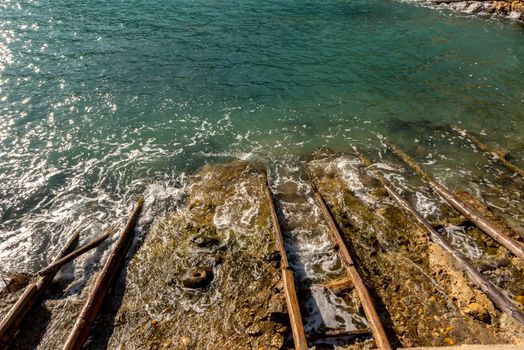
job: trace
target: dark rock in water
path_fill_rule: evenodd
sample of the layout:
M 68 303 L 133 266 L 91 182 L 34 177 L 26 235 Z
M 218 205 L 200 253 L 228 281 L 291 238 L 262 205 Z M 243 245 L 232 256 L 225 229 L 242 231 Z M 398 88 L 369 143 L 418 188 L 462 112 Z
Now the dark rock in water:
M 196 268 L 192 269 L 185 274 L 182 279 L 182 283 L 184 287 L 194 289 L 198 289 L 207 287 L 212 281 L 214 275 L 212 270 L 207 268 Z
M 26 287 L 30 280 L 30 275 L 22 273 L 14 273 L 8 274 L 0 277 L 0 297 L 9 294 L 14 293 Z
M 192 237 L 192 242 L 197 246 L 201 248 L 213 248 L 218 246 L 220 242 L 218 238 L 216 237 L 216 233 L 211 232 L 213 231 L 204 230 L 200 230 L 198 234 L 193 238 Z
M 279 251 L 275 250 L 273 250 L 264 255 L 263 259 L 268 262 L 279 261 L 281 260 L 281 255 Z
M 465 308 L 464 308 L 463 312 L 478 320 L 483 322 L 490 323 L 491 319 L 491 317 L 489 313 L 481 304 L 476 302 L 472 302 Z

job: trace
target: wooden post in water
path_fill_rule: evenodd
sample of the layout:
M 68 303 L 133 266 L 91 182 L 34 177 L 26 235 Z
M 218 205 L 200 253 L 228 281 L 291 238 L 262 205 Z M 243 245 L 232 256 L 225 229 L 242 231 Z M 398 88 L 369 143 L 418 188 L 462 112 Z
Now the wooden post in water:
M 0 350 L 6 349 L 11 339 L 15 336 L 19 329 L 21 323 L 32 308 L 49 285 L 55 276 L 57 271 L 54 271 L 44 277 L 39 278 L 36 282 L 29 285 L 17 301 L 12 307 L 6 316 L 2 320 L 0 324 Z M 53 261 L 57 261 L 71 251 L 78 241 L 80 230 L 75 230 L 72 235 L 57 255 Z
M 456 127 L 452 127 L 456 132 L 465 137 L 473 144 L 483 152 L 489 154 L 498 161 L 504 166 L 511 171 L 517 174 L 522 177 L 524 177 L 524 170 L 507 160 L 507 155 L 496 151 L 491 149 L 483 143 L 476 137 L 470 133 L 463 129 Z
M 73 260 L 77 257 L 94 248 L 98 246 L 113 234 L 113 226 L 107 232 L 91 242 L 86 244 L 65 256 L 55 261 L 42 270 L 38 271 L 38 275 L 44 276 L 50 273 L 55 273 L 62 267 L 69 262 Z
M 303 324 L 295 286 L 293 271 L 289 265 L 288 260 L 283 241 L 283 238 L 271 191 L 269 187 L 267 176 L 264 187 L 264 192 L 269 204 L 269 206 L 274 234 L 275 243 L 282 259 L 280 263 L 285 296 L 288 310 L 295 348 L 297 350 L 307 350 L 308 346 Z
M 506 296 L 497 290 L 495 286 L 473 267 L 463 255 L 449 244 L 433 227 L 433 226 L 422 217 L 411 204 L 397 193 L 386 179 L 380 176 L 379 179 L 390 196 L 400 207 L 413 216 L 421 226 L 427 230 L 432 241 L 438 244 L 448 253 L 454 257 L 458 265 L 470 278 L 489 298 L 499 309 L 511 316 L 520 322 L 524 324 L 524 313 L 519 310 Z
M 132 243 L 134 229 L 144 202 L 144 199 L 141 195 L 138 199 L 134 209 L 113 250 L 103 267 L 81 311 L 65 344 L 62 350 L 78 350 L 82 348 L 89 335 L 90 330 L 100 310 L 105 299 L 117 277 L 122 266 L 126 255 Z
M 524 244 L 510 237 L 499 229 L 484 216 L 476 210 L 463 202 L 446 188 L 437 182 L 418 165 L 413 159 L 397 146 L 390 143 L 388 146 L 393 152 L 395 154 L 407 164 L 418 174 L 427 181 L 431 188 L 438 194 L 448 203 L 484 232 L 519 258 L 524 260 Z
M 333 218 L 322 196 L 316 187 L 311 177 L 311 184 L 313 188 L 315 197 L 320 207 L 324 217 L 328 224 L 330 235 L 335 245 L 335 248 L 346 266 L 346 270 L 361 301 L 365 313 L 370 325 L 376 344 L 379 349 L 392 349 L 379 316 L 376 310 L 371 296 L 359 274 L 347 247 Z

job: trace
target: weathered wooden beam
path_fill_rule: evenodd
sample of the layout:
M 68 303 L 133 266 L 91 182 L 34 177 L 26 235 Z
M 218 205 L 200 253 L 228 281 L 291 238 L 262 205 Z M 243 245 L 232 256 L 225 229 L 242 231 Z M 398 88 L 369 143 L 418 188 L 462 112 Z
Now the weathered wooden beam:
M 44 277 L 39 278 L 35 283 L 28 285 L 21 296 L 2 320 L 0 324 L 0 350 L 7 348 L 10 340 L 15 336 L 19 329 L 21 323 L 49 285 L 56 274 L 56 270 Z M 72 250 L 78 241 L 80 230 L 75 230 L 71 236 L 54 259 L 53 261 L 57 261 Z
M 293 272 L 289 264 L 283 241 L 283 237 L 275 207 L 273 196 L 269 187 L 267 176 L 264 185 L 264 192 L 268 202 L 270 210 L 274 235 L 275 243 L 281 257 L 281 262 L 280 266 L 281 270 L 288 313 L 293 336 L 294 345 L 296 350 L 307 350 L 308 346 L 297 296 Z
M 479 212 L 462 201 L 442 185 L 437 182 L 416 163 L 413 159 L 397 146 L 392 144 L 388 144 L 389 148 L 402 160 L 412 168 L 419 175 L 428 182 L 429 186 L 449 204 L 463 215 L 485 233 L 516 256 L 524 260 L 524 244 L 510 237 L 499 229 L 484 216 Z
M 512 163 L 507 159 L 507 155 L 499 151 L 494 150 L 490 149 L 487 145 L 483 143 L 476 137 L 472 134 L 463 129 L 456 127 L 452 127 L 452 129 L 469 140 L 469 141 L 483 152 L 490 155 L 497 161 L 511 171 L 517 174 L 522 177 L 524 177 L 524 170 Z
M 308 346 L 299 305 L 295 285 L 293 271 L 289 268 L 281 268 L 284 287 L 286 302 L 288 310 L 294 343 L 296 350 L 308 350 Z
M 340 280 L 332 281 L 324 285 L 327 288 L 336 295 L 337 295 L 343 292 L 350 290 L 354 288 L 353 282 L 349 278 L 345 278 Z
M 72 252 L 48 265 L 46 268 L 40 270 L 37 274 L 41 276 L 44 276 L 51 273 L 55 273 L 62 267 L 69 262 L 73 260 L 77 257 L 98 246 L 113 234 L 114 229 L 112 226 L 107 232 L 91 242 L 86 244 Z
M 307 336 L 308 340 L 315 341 L 313 340 L 327 339 L 347 337 L 365 336 L 372 335 L 371 329 L 367 328 L 361 328 L 363 329 L 347 330 L 329 330 L 322 332 L 310 334 Z
M 348 275 L 352 282 L 361 302 L 372 331 L 376 344 L 379 349 L 392 349 L 371 297 L 355 266 L 348 249 L 330 212 L 322 196 L 314 184 L 312 183 L 315 197 L 320 207 L 324 217 L 329 227 L 330 235 L 335 243 L 335 248 L 338 252 L 342 260 L 346 265 L 346 270 Z
M 281 266 L 285 269 L 289 267 L 289 264 L 283 241 L 283 237 L 278 217 L 276 211 L 272 193 L 269 187 L 268 180 L 266 176 L 266 182 L 264 188 L 264 193 L 269 204 L 270 213 L 274 232 L 275 245 L 279 252 L 281 257 Z
M 141 195 L 138 199 L 134 209 L 114 248 L 103 267 L 82 309 L 62 350 L 78 350 L 82 348 L 89 335 L 90 330 L 98 314 L 105 299 L 117 277 L 123 264 L 126 255 L 132 243 L 134 228 L 136 224 L 144 202 L 144 199 Z

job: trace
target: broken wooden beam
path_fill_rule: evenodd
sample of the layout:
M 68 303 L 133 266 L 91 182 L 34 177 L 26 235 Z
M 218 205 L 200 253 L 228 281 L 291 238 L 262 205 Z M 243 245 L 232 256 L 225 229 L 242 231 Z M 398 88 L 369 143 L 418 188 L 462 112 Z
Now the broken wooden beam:
M 144 202 L 144 198 L 140 196 L 137 201 L 134 209 L 114 248 L 103 267 L 94 285 L 91 290 L 83 307 L 62 350 L 78 350 L 82 348 L 89 335 L 92 325 L 97 317 L 105 298 L 109 292 L 118 276 L 126 255 L 132 243 L 134 229 L 136 224 Z
M 46 268 L 40 270 L 37 274 L 41 276 L 56 272 L 62 267 L 69 262 L 73 260 L 77 257 L 100 245 L 103 242 L 109 237 L 111 236 L 114 230 L 112 226 L 107 232 L 91 242 L 86 244 L 72 252 L 48 265 Z
M 427 181 L 431 188 L 445 200 L 449 204 L 463 215 L 485 233 L 516 256 L 524 260 L 524 244 L 510 237 L 499 229 L 484 216 L 479 212 L 462 201 L 441 184 L 437 182 L 416 163 L 413 159 L 397 146 L 389 143 L 388 146 L 393 152 L 396 155 L 408 165 L 425 180 Z
M 296 350 L 308 350 L 308 346 L 297 296 L 297 291 L 296 291 L 293 271 L 290 267 L 284 245 L 282 233 L 275 207 L 267 176 L 264 187 L 264 192 L 268 202 L 270 211 L 274 234 L 275 244 L 280 253 L 281 259 L 280 266 L 282 274 L 282 278 L 288 313 L 293 337 L 294 345 Z
M 353 282 L 348 278 L 345 278 L 340 280 L 332 281 L 324 285 L 327 288 L 336 295 L 340 294 L 346 291 L 350 290 L 354 288 Z
M 371 329 L 367 328 L 363 328 L 361 329 L 347 330 L 341 329 L 343 330 L 328 330 L 321 332 L 310 334 L 306 337 L 311 341 L 324 339 L 328 339 L 348 337 L 368 336 L 372 335 Z
M 392 349 L 370 294 L 360 276 L 347 247 L 343 239 L 331 213 L 328 208 L 322 196 L 311 180 L 315 196 L 325 219 L 329 227 L 330 234 L 335 244 L 335 248 L 339 254 L 342 260 L 346 265 L 346 270 L 348 275 L 352 282 L 362 304 L 366 316 L 370 325 L 376 344 L 379 349 Z
M 48 287 L 55 276 L 57 271 L 55 271 L 45 276 L 40 278 L 34 283 L 28 285 L 21 296 L 2 320 L 0 324 L 0 349 L 5 349 L 10 341 L 17 333 L 20 325 L 29 312 Z M 75 230 L 71 236 L 53 260 L 56 261 L 63 257 L 73 249 L 79 239 L 80 230 Z

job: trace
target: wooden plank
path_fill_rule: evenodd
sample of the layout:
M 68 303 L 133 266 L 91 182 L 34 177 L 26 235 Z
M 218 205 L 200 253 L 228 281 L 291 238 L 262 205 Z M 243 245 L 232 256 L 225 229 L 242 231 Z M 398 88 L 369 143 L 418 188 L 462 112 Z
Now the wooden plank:
M 343 292 L 350 290 L 354 288 L 353 282 L 349 278 L 345 278 L 343 279 L 330 282 L 324 285 L 327 288 L 336 295 L 337 295 Z
M 371 329 L 367 328 L 362 329 L 348 330 L 327 330 L 323 332 L 311 334 L 307 335 L 308 340 L 312 340 L 329 339 L 347 337 L 365 336 L 372 335 Z
M 371 297 L 356 268 L 350 254 L 331 213 L 327 207 L 323 198 L 317 188 L 313 185 L 315 196 L 327 223 L 329 227 L 330 235 L 334 241 L 337 247 L 337 250 L 342 260 L 347 265 L 346 270 L 349 277 L 352 281 L 355 289 L 358 295 L 371 328 L 376 344 L 379 349 L 392 349 Z
M 281 256 L 281 264 L 284 268 L 288 268 L 289 264 L 283 241 L 283 237 L 280 225 L 276 211 L 275 206 L 273 199 L 273 196 L 269 187 L 268 180 L 266 177 L 266 182 L 264 188 L 264 192 L 267 200 L 268 200 L 270 212 L 274 234 L 275 244 Z
M 276 212 L 272 194 L 270 189 L 267 177 L 264 186 L 264 192 L 268 201 L 270 210 L 274 235 L 275 243 L 280 254 L 281 258 L 281 262 L 280 266 L 281 270 L 288 313 L 293 336 L 294 345 L 296 350 L 307 350 L 308 346 L 297 296 L 293 272 L 289 264 L 283 241 L 282 233 L 279 221 Z
M 334 244 L 334 248 L 338 253 L 347 266 L 352 266 L 354 263 L 350 254 L 346 247 L 344 242 L 341 236 L 328 208 L 327 207 L 323 198 L 315 187 L 314 195 L 320 207 L 324 217 L 325 218 L 329 228 L 328 232 Z
M 55 272 L 40 278 L 34 283 L 30 284 L 2 320 L 0 324 L 0 349 L 4 349 L 7 348 L 9 341 L 15 336 L 19 329 L 19 327 L 29 312 L 52 281 L 57 272 Z M 57 261 L 73 249 L 77 242 L 81 230 L 75 230 L 72 235 L 65 244 L 54 259 L 53 261 Z
M 401 159 L 407 164 L 418 174 L 427 181 L 431 188 L 438 194 L 448 203 L 485 233 L 516 256 L 524 260 L 524 244 L 510 237 L 499 229 L 484 216 L 476 210 L 463 202 L 446 188 L 442 185 L 433 180 L 431 176 L 424 171 L 413 159 L 397 146 L 388 143 L 389 148 Z
M 293 272 L 290 268 L 282 269 L 282 277 L 285 288 L 284 288 L 287 305 L 295 348 L 297 350 L 306 350 L 309 348 L 307 342 L 304 329 L 299 305 L 295 287 Z
M 117 277 L 123 264 L 126 255 L 132 243 L 134 229 L 144 202 L 144 198 L 140 196 L 137 201 L 135 207 L 112 252 L 103 267 L 77 319 L 69 336 L 64 345 L 63 350 L 78 350 L 82 348 L 89 335 L 90 330 L 98 314 L 105 299 Z
M 53 272 L 55 273 L 62 267 L 69 262 L 73 260 L 77 257 L 98 246 L 103 242 L 109 237 L 113 234 L 113 228 L 110 228 L 107 232 L 91 242 L 86 244 L 58 260 L 49 265 L 45 268 L 37 272 L 38 275 L 43 276 Z

